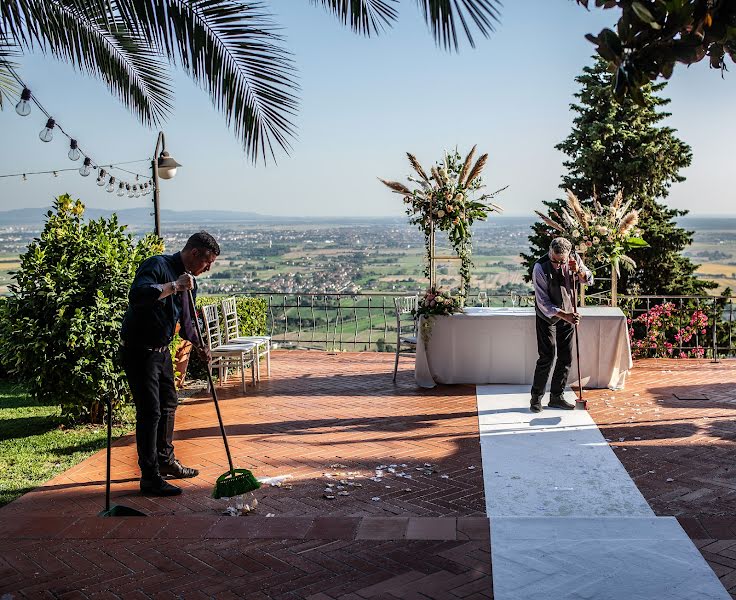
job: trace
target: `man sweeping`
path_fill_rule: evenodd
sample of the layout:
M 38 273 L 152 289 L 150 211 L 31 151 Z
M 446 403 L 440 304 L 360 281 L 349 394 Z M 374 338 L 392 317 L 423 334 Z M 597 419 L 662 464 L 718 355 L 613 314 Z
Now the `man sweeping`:
M 196 294 L 195 276 L 208 271 L 220 253 L 218 242 L 208 232 L 202 231 L 191 236 L 182 250 L 172 255 L 160 255 L 149 258 L 139 266 L 129 293 L 129 305 L 123 321 L 121 330 L 123 366 L 127 376 L 136 408 L 136 440 L 139 466 L 141 470 L 140 489 L 144 495 L 171 496 L 181 494 L 181 488 L 168 483 L 163 477 L 188 478 L 198 476 L 198 470 L 184 466 L 175 458 L 172 440 L 178 400 L 169 345 L 173 338 L 177 322 L 181 324 L 180 336 L 192 342 L 200 358 L 209 361 L 208 349 L 200 346 L 189 304 L 188 291 Z
M 593 284 L 593 274 L 585 266 L 577 253 L 571 256 L 572 244 L 565 238 L 559 237 L 552 240 L 547 255 L 535 263 L 532 277 L 535 294 L 536 332 L 539 357 L 536 364 L 531 394 L 530 407 L 532 412 L 539 413 L 542 409 L 542 402 L 553 361 L 555 365 L 550 386 L 550 394 L 549 407 L 570 410 L 574 409 L 575 405 L 566 401 L 563 394 L 572 361 L 572 343 L 575 326 L 580 322 L 580 316 L 574 305 L 572 293 L 575 274 L 587 285 Z M 557 355 L 555 362 L 555 347 Z

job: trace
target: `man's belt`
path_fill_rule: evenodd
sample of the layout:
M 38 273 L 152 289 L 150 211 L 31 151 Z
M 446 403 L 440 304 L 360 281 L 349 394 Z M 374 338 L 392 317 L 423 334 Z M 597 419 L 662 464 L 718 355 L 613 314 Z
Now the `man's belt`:
M 135 349 L 161 353 L 165 352 L 169 350 L 169 346 L 167 345 L 162 346 L 158 347 L 151 347 L 140 345 L 133 344 L 129 343 L 124 340 L 121 340 L 121 345 L 126 348 L 131 349 Z

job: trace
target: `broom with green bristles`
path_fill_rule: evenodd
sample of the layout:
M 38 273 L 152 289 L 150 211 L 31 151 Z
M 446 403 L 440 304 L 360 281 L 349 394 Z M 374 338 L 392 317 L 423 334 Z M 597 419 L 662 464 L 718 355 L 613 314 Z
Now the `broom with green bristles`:
M 225 430 L 220 410 L 216 392 L 210 369 L 208 364 L 207 371 L 208 381 L 215 407 L 230 469 L 217 478 L 212 496 L 217 499 L 224 497 L 234 497 L 258 489 L 261 485 L 250 470 L 244 469 L 235 469 L 233 463 Z M 191 314 L 195 321 L 201 348 L 205 346 L 200 325 L 196 315 L 196 307 L 191 290 L 188 290 L 188 294 Z

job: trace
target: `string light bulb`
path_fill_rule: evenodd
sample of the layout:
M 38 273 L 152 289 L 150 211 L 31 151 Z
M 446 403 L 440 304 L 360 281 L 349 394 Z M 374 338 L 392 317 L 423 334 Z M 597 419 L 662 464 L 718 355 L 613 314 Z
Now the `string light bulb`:
M 118 186 L 117 195 L 117 196 L 121 197 L 125 195 L 125 186 L 124 182 L 120 182 Z
M 115 191 L 115 181 L 116 181 L 114 176 L 111 176 L 106 187 L 106 192 L 111 193 Z
M 16 105 L 15 109 L 18 115 L 23 116 L 27 116 L 30 114 L 32 106 L 30 101 L 32 95 L 29 89 L 24 87 L 22 92 L 20 101 Z
M 140 193 L 139 189 L 137 185 L 134 185 L 132 189 L 133 193 L 133 197 L 137 198 L 140 197 Z
M 105 183 L 105 178 L 107 174 L 106 170 L 102 167 L 99 171 L 98 177 L 97 178 L 97 182 L 96 182 L 98 186 L 104 186 L 106 182 Z
M 128 197 L 132 198 L 133 196 L 133 192 L 132 192 L 130 184 L 127 184 L 126 182 L 126 192 Z
M 68 154 L 69 159 L 73 161 L 77 161 L 81 157 L 81 153 L 78 147 L 78 142 L 74 139 L 70 139 L 70 148 Z
M 89 157 L 85 157 L 82 167 L 80 167 L 79 172 L 81 176 L 85 177 L 89 175 L 91 171 L 91 160 Z
M 53 130 L 55 126 L 55 120 L 52 118 L 48 118 L 45 128 L 41 130 L 39 134 L 39 138 L 44 142 L 48 142 L 52 141 L 53 137 Z
M 27 177 L 25 173 L 24 173 L 22 177 L 22 179 L 25 183 L 27 181 Z

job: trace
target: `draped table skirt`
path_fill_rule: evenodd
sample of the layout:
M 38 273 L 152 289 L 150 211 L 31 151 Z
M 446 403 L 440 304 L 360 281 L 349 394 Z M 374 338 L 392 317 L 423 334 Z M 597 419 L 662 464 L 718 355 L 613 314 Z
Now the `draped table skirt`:
M 421 333 L 417 341 L 415 376 L 417 384 L 423 387 L 434 387 L 435 383 L 484 384 L 531 384 L 537 359 L 535 308 L 505 307 L 501 308 L 466 308 L 463 313 L 447 316 L 430 317 L 431 324 L 422 315 L 419 326 L 420 333 L 429 324 L 430 335 L 427 346 Z M 582 317 L 579 327 L 581 374 L 583 387 L 620 389 L 624 387 L 626 374 L 633 367 L 626 318 L 618 307 L 581 307 L 579 311 Z M 576 354 L 573 347 L 573 363 L 568 381 L 574 388 L 578 385 Z

